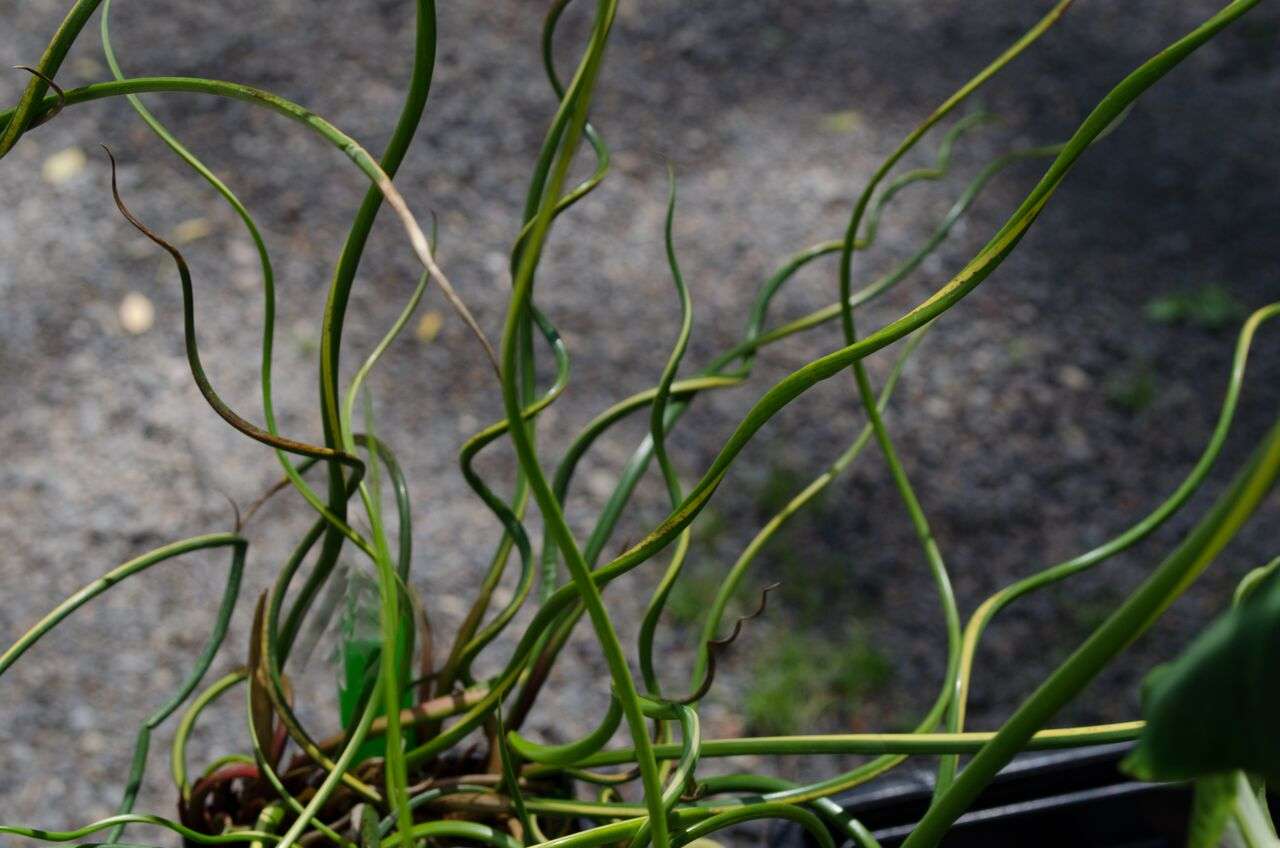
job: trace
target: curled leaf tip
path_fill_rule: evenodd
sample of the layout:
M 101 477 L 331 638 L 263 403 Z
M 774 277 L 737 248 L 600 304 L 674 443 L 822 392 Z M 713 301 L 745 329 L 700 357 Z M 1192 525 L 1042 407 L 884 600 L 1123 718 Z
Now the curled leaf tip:
M 707 653 L 707 661 L 706 674 L 702 682 L 695 691 L 685 698 L 672 701 L 677 704 L 686 705 L 697 702 L 708 693 L 715 680 L 717 656 L 734 643 L 741 634 L 744 624 L 764 614 L 767 608 L 767 600 L 769 593 L 781 587 L 781 582 L 774 582 L 764 587 L 761 591 L 759 604 L 753 612 L 737 619 L 729 635 L 721 639 L 710 639 L 706 641 Z
M 221 489 L 215 489 L 227 502 L 231 507 L 233 514 L 233 519 L 234 533 L 239 534 L 243 529 L 244 523 L 239 505 L 228 493 Z
M 30 123 L 27 129 L 32 129 L 52 120 L 66 106 L 66 96 L 64 90 L 50 77 L 41 71 L 33 67 L 21 64 L 12 66 L 16 70 L 23 70 L 33 75 L 45 83 L 54 91 L 56 99 L 55 105 L 47 112 Z
M 111 169 L 111 188 L 114 201 L 118 209 L 126 220 L 141 233 L 171 254 L 181 267 L 185 267 L 185 262 L 180 252 L 175 247 L 146 225 L 131 212 L 124 202 L 119 191 L 117 175 L 117 161 L 109 147 L 105 144 L 101 144 L 110 161 Z

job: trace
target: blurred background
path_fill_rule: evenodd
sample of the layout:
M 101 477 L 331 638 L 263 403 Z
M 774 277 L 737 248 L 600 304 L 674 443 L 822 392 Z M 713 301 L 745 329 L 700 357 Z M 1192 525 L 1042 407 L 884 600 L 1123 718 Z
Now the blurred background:
M 1197 459 L 1217 418 L 1238 328 L 1249 311 L 1276 299 L 1280 120 L 1280 10 L 1263 5 L 1191 57 L 1141 100 L 1123 124 L 1083 158 L 1014 255 L 932 332 L 906 370 L 887 421 L 943 551 L 965 616 L 998 587 L 1099 544 L 1147 513 L 1173 490 Z M 610 178 L 556 226 L 538 283 L 538 302 L 563 332 L 574 360 L 571 387 L 540 419 L 548 463 L 584 423 L 615 400 L 655 383 L 674 337 L 678 312 L 662 247 L 667 163 L 680 178 L 675 240 L 696 308 L 688 375 L 739 339 L 757 287 L 790 253 L 842 234 L 854 199 L 877 164 L 931 109 L 1029 27 L 1051 3 L 944 0 L 652 0 L 622 6 L 592 118 L 615 152 Z M 230 529 L 228 496 L 245 505 L 280 476 L 272 452 L 232 432 L 200 399 L 183 359 L 178 282 L 170 261 L 115 213 L 101 141 L 120 158 L 122 192 L 137 215 L 180 245 L 194 269 L 202 356 L 214 384 L 233 407 L 260 422 L 261 281 L 253 248 L 234 215 L 147 130 L 122 99 L 76 106 L 24 138 L 0 166 L 0 551 L 0 642 L 7 644 L 63 597 L 120 562 L 174 539 Z M 766 615 L 746 628 L 703 711 L 707 735 L 909 729 L 933 700 L 945 664 L 943 625 L 926 565 L 882 459 L 872 447 L 764 550 L 743 585 L 737 612 L 753 609 L 760 586 L 782 582 Z M 117 803 L 137 724 L 169 695 L 206 638 L 226 570 L 225 557 L 195 555 L 118 586 L 58 628 L 6 675 L 0 690 L 0 812 L 4 821 L 60 828 L 110 814 Z M 425 120 L 397 182 L 418 214 L 439 216 L 441 262 L 491 338 L 498 338 L 508 291 L 507 260 L 534 156 L 555 106 L 537 52 L 544 3 L 441 3 L 437 73 Z M 112 38 L 127 74 L 203 75 L 259 85 L 306 105 L 378 152 L 392 130 L 407 75 L 414 10 L 409 0 L 120 1 L 112 13 Z M 332 265 L 366 183 L 348 161 L 294 124 L 245 104 L 192 95 L 154 95 L 145 102 L 241 196 L 264 229 L 279 278 L 275 397 L 283 433 L 319 440 L 316 366 L 321 315 Z M 460 443 L 502 413 L 495 381 L 477 347 L 434 288 L 371 379 L 378 433 L 396 449 L 414 495 L 414 580 L 439 635 L 461 622 L 499 529 L 456 472 Z M 1122 75 L 1211 14 L 1220 4 L 1079 1 L 1059 24 L 974 101 L 1000 118 L 961 137 L 947 178 L 905 189 L 886 212 L 875 247 L 856 259 L 855 275 L 866 282 L 914 252 L 982 166 L 1008 151 L 1062 140 Z M 1268 326 L 1257 340 L 1235 428 L 1208 487 L 1153 537 L 1093 571 L 1013 605 L 991 628 L 976 662 L 970 728 L 992 729 L 1178 541 L 1273 419 L 1280 394 L 1280 334 Z M 659 633 L 669 688 L 682 689 L 703 613 L 727 567 L 767 519 L 843 451 L 863 425 L 852 381 L 840 376 L 818 386 L 764 427 L 696 526 L 692 558 Z M 1135 716 L 1139 680 L 1222 609 L 1241 574 L 1280 553 L 1275 498 L 1206 575 L 1056 722 L 1116 721 Z M 779 377 L 842 343 L 837 322 L 767 349 L 746 386 L 699 398 L 670 441 L 685 480 L 696 480 L 749 405 Z M 1004 171 L 921 270 L 861 314 L 864 333 L 900 315 L 939 286 L 992 234 L 1044 169 L 1043 159 Z M 343 360 L 348 376 L 400 311 L 419 273 L 397 224 L 384 214 L 369 245 L 348 313 Z M 300 498 L 278 496 L 253 525 L 246 588 L 216 675 L 243 663 L 252 604 L 312 518 Z M 585 626 L 567 651 L 529 726 L 563 732 L 594 726 L 607 699 L 600 658 Z M 582 537 L 648 424 L 640 415 L 603 438 L 580 468 L 567 509 Z M 68 0 L 0 0 L 0 65 L 36 64 Z M 304 719 L 318 731 L 333 729 L 332 634 L 308 634 L 318 644 L 297 680 Z M 800 274 L 777 300 L 771 326 L 836 300 L 836 261 L 823 259 Z M 201 720 L 191 767 L 243 746 L 243 706 L 231 697 Z M 664 558 L 630 575 L 605 594 L 629 643 Z M 651 474 L 607 549 L 610 554 L 665 516 L 665 490 Z M 94 19 L 57 77 L 66 88 L 108 78 Z M 140 809 L 171 814 L 174 798 L 163 756 L 171 731 L 157 733 Z M 584 41 L 591 4 L 579 4 L 561 26 L 564 68 Z M 484 456 L 480 470 L 507 487 L 513 460 L 505 443 Z M 0 73 L 0 104 L 14 104 L 28 77 Z M 944 128 L 938 129 L 901 168 L 931 164 Z M 840 762 L 780 763 L 786 775 L 830 773 Z M 511 642 L 486 652 L 478 671 L 499 669 Z M 879 384 L 896 354 L 893 348 L 869 362 Z

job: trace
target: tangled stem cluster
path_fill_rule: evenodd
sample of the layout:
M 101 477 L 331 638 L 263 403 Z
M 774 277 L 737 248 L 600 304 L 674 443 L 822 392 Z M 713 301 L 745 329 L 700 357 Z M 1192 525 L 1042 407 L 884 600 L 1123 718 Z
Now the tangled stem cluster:
M 235 210 L 258 251 L 263 281 L 262 426 L 251 423 L 223 402 L 200 364 L 193 279 L 181 253 L 131 213 L 111 180 L 122 215 L 172 257 L 182 286 L 185 347 L 192 375 L 209 405 L 232 427 L 275 451 L 285 476 L 269 494 L 294 488 L 316 513 L 314 521 L 257 605 L 246 667 L 201 688 L 237 604 L 248 543 L 240 528 L 172 543 L 118 566 L 67 599 L 0 654 L 0 674 L 74 611 L 125 579 L 198 550 L 228 549 L 232 559 L 215 627 L 181 687 L 143 724 L 117 815 L 65 832 L 0 823 L 0 832 L 64 843 L 106 833 L 106 843 L 121 844 L 127 828 L 158 824 L 194 843 L 290 847 L 302 841 L 369 846 L 449 838 L 500 846 L 685 845 L 743 822 L 766 818 L 795 821 L 825 847 L 845 838 L 864 848 L 877 841 L 830 797 L 880 776 L 914 755 L 942 755 L 933 805 L 905 844 L 932 847 L 998 771 L 1018 752 L 1134 738 L 1142 723 L 1049 729 L 1051 718 L 1202 571 L 1265 496 L 1280 469 L 1280 427 L 1271 431 L 1223 497 L 1146 581 L 992 734 L 965 731 L 965 711 L 978 643 L 993 617 L 1018 598 L 1096 566 L 1148 536 L 1186 504 L 1208 475 L 1231 428 L 1254 332 L 1280 310 L 1276 303 L 1254 312 L 1241 330 L 1217 426 L 1201 457 L 1181 485 L 1141 521 L 1100 546 L 1000 590 L 963 622 L 944 559 L 883 418 L 904 366 L 937 319 L 974 289 L 1014 250 L 1081 155 L 1115 126 L 1144 91 L 1259 0 L 1236 0 L 1120 80 L 1064 143 L 1009 151 L 979 172 L 918 251 L 882 277 L 856 287 L 855 258 L 874 243 L 882 211 L 906 186 L 947 174 L 953 147 L 990 117 L 980 111 L 957 120 L 943 138 L 934 165 L 888 178 L 901 158 L 1059 20 L 1072 0 L 1060 0 L 1040 21 L 928 116 L 877 169 L 855 201 L 844 235 L 798 251 L 761 286 L 740 342 L 692 376 L 679 375 L 692 329 L 694 298 L 680 271 L 676 248 L 676 186 L 673 174 L 664 235 L 679 314 L 670 355 L 653 388 L 624 399 L 594 417 L 552 466 L 540 457 L 534 427 L 568 384 L 570 353 L 552 322 L 536 305 L 535 277 L 554 224 L 607 177 L 610 151 L 589 117 L 618 3 L 597 0 L 593 28 L 566 83 L 553 64 L 555 31 L 571 0 L 552 0 L 541 44 L 548 80 L 559 100 L 531 174 L 521 229 L 510 254 L 511 296 L 499 344 L 491 345 L 434 257 L 434 249 L 394 182 L 428 102 L 436 49 L 435 0 L 418 0 L 412 71 L 397 127 L 379 160 L 321 116 L 272 93 L 230 81 L 179 77 L 128 77 L 110 45 L 108 0 L 77 0 L 48 46 L 17 106 L 0 114 L 0 158 L 27 133 L 81 103 L 119 97 Z M 697 708 L 714 684 L 716 655 L 740 632 L 744 619 L 724 638 L 726 609 L 744 589 L 753 560 L 787 519 L 803 509 L 873 441 L 886 459 L 935 583 L 947 635 L 945 674 L 931 708 L 908 733 L 703 739 Z M 180 93 L 238 99 L 290 118 L 342 152 L 371 183 L 337 261 L 324 313 L 320 363 L 322 445 L 280 434 L 271 397 L 275 294 L 272 261 L 253 217 L 232 191 L 145 108 L 139 94 Z M 465 442 L 460 473 L 504 528 L 470 610 L 437 666 L 432 631 L 411 583 L 413 510 L 390 438 L 352 427 L 361 385 L 434 282 L 476 337 L 496 373 L 506 416 Z M 727 571 L 704 621 L 686 694 L 670 696 L 653 640 L 668 596 L 682 575 L 694 523 L 743 449 L 764 424 L 808 389 L 848 371 L 867 423 L 849 447 L 766 524 Z M 343 733 L 316 738 L 294 713 L 286 670 L 301 632 L 348 544 L 369 560 L 378 579 L 377 658 Z M 845 345 L 805 364 L 762 393 L 697 481 L 686 488 L 666 446 L 679 420 L 700 394 L 745 386 L 760 352 L 781 339 L 839 319 Z M 944 240 L 986 185 L 1015 162 L 1048 160 L 1043 177 L 987 243 L 946 283 L 904 315 L 863 335 L 854 326 L 857 309 L 907 279 Z M 338 379 L 343 326 L 355 275 L 375 217 L 384 201 L 399 219 L 424 273 L 400 315 L 345 388 Z M 596 730 L 565 744 L 545 745 L 526 738 L 521 728 L 567 641 L 585 613 L 609 669 L 611 704 Z M 602 434 L 630 415 L 648 409 L 650 425 L 584 543 L 570 530 L 562 509 L 578 464 Z M 761 773 L 702 777 L 697 766 L 707 757 L 875 754 L 853 770 L 800 786 Z M 246 745 L 189 777 L 185 743 L 208 705 L 239 688 L 246 691 Z M 668 557 L 641 624 L 634 673 L 603 594 L 611 581 L 663 555 Z M 184 707 L 171 757 L 179 820 L 133 813 L 153 729 Z M 771 328 L 769 305 L 799 270 L 829 255 L 839 257 L 837 300 L 827 308 Z M 606 561 L 602 553 L 638 482 L 655 460 L 669 496 L 671 513 L 640 540 Z M 114 79 L 65 91 L 54 82 L 66 53 L 99 10 L 101 42 Z M 519 463 L 513 492 L 495 493 L 473 466 L 481 450 L 509 438 Z M 537 607 L 499 674 L 477 680 L 472 664 L 529 604 Z M 867 356 L 901 341 L 894 369 L 877 393 L 863 364 Z M 568 178 L 585 141 L 596 168 L 576 186 Z M 493 596 L 516 558 L 511 600 L 493 610 Z M 545 534 L 537 551 L 524 523 L 532 504 Z M 552 358 L 556 374 L 547 386 L 538 378 L 538 356 Z M 628 746 L 604 750 L 625 723 Z M 575 794 L 582 783 L 600 787 L 594 801 Z M 324 488 L 305 479 L 318 466 L 326 473 Z M 316 561 L 304 579 L 301 564 L 318 547 Z M 394 493 L 394 504 L 382 504 L 384 481 Z M 386 532 L 393 514 L 399 538 Z

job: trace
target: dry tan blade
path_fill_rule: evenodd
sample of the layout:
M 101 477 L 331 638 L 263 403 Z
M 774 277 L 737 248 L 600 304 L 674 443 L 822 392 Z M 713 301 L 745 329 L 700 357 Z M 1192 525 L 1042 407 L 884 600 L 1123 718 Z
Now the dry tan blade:
M 282 477 L 255 500 L 251 503 L 245 511 L 243 519 L 243 524 L 247 526 L 252 520 L 258 511 L 276 494 L 290 486 L 291 480 L 287 477 Z
M 270 698 L 268 693 L 264 657 L 261 650 L 262 638 L 266 626 L 265 615 L 267 594 L 265 590 L 260 596 L 255 610 L 249 648 L 249 688 L 250 708 L 254 726 L 253 730 L 259 749 L 265 759 L 272 756 L 274 715 Z M 273 768 L 276 763 L 269 763 Z
M 220 489 L 215 489 L 229 504 L 233 512 L 234 532 L 239 535 L 242 531 L 244 526 L 244 520 L 238 503 L 226 492 Z
M 484 690 L 460 690 L 449 695 L 437 696 L 428 701 L 403 709 L 400 714 L 402 724 L 408 726 L 446 718 L 480 702 L 488 692 Z M 330 753 L 340 748 L 346 740 L 346 733 L 339 733 L 317 742 L 316 746 L 321 752 Z M 381 716 L 373 721 L 369 733 L 370 737 L 385 732 L 387 721 L 385 716 Z
M 496 352 L 472 314 L 435 261 L 428 240 L 416 221 L 405 200 L 386 175 L 380 172 L 377 183 L 379 189 L 402 222 L 415 253 L 433 279 L 437 282 L 447 299 L 484 348 L 496 375 L 501 381 L 501 370 Z
M 585 769 L 577 770 L 574 774 L 579 774 L 595 783 L 610 785 L 621 785 L 635 780 L 641 776 L 640 768 L 632 767 L 626 771 L 613 774 L 598 772 Z
M 433 680 L 435 673 L 433 632 L 426 608 L 416 590 L 404 583 L 417 624 L 421 641 L 419 647 L 419 663 L 418 676 L 423 681 L 419 689 L 419 701 L 424 702 L 430 699 Z

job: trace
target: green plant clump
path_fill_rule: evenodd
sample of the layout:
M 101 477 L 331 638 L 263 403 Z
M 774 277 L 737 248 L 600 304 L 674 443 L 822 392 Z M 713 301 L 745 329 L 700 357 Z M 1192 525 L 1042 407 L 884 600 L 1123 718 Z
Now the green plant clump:
M 1071 3 L 1063 0 L 924 119 L 880 165 L 854 200 L 846 230 L 786 257 L 761 288 L 739 342 L 695 373 L 683 368 L 695 301 L 677 262 L 674 176 L 664 234 L 676 317 L 651 333 L 672 349 L 653 386 L 597 414 L 561 457 L 544 456 L 535 438 L 540 416 L 566 389 L 572 353 L 536 294 L 552 284 L 537 272 L 553 232 L 610 171 L 606 132 L 589 121 L 619 0 L 595 0 L 593 22 L 572 69 L 554 66 L 555 30 L 571 0 L 551 0 L 541 44 L 548 82 L 559 100 L 530 173 L 521 229 L 510 251 L 510 298 L 500 339 L 489 341 L 452 285 L 395 178 L 424 114 L 437 50 L 434 0 L 418 0 L 412 73 L 395 130 L 380 157 L 306 106 L 245 84 L 206 78 L 127 76 L 110 46 L 109 0 L 74 0 L 16 105 L 0 113 L 0 158 L 39 126 L 86 102 L 124 98 L 143 121 L 231 206 L 255 244 L 261 264 L 265 328 L 261 349 L 262 424 L 252 423 L 224 402 L 201 365 L 192 275 L 180 251 L 134 216 L 112 182 L 119 213 L 171 258 L 183 298 L 183 330 L 190 372 L 205 401 L 230 427 L 274 452 L 283 472 L 278 491 L 294 491 L 315 516 L 255 608 L 243 669 L 209 682 L 205 677 L 237 608 L 255 502 L 229 530 L 169 543 L 104 573 L 41 618 L 0 655 L 1 675 L 43 636 L 117 583 L 199 550 L 223 550 L 231 560 L 215 628 L 178 689 L 140 728 L 116 815 L 60 832 L 4 821 L 0 832 L 58 843 L 92 838 L 114 845 L 145 825 L 178 832 L 188 844 L 364 846 L 461 842 L 503 846 L 688 845 L 750 820 L 779 819 L 798 823 L 820 844 L 876 845 L 875 837 L 830 799 L 919 755 L 941 755 L 934 802 L 904 844 L 933 847 L 999 770 L 1021 751 L 1136 738 L 1143 723 L 1051 728 L 1051 719 L 1205 569 L 1268 495 L 1280 470 L 1280 424 L 1268 433 L 1225 491 L 1177 546 L 993 734 L 965 731 L 965 714 L 975 654 L 986 626 L 1009 603 L 1108 560 L 1161 527 L 1201 487 L 1230 430 L 1254 333 L 1280 306 L 1257 309 L 1240 331 L 1217 427 L 1196 466 L 1151 514 L 1106 543 L 1002 589 L 962 620 L 943 556 L 883 417 L 903 366 L 937 318 L 961 302 L 1013 252 L 1082 155 L 1117 124 L 1145 91 L 1259 1 L 1235 0 L 1121 78 L 1062 143 L 1009 151 L 982 170 L 915 254 L 880 279 L 862 280 L 857 261 L 874 240 L 881 212 L 906 185 L 945 174 L 953 144 L 984 115 L 960 117 L 942 139 L 936 165 L 890 177 L 902 157 L 1054 25 Z M 698 707 L 714 685 L 716 660 L 744 624 L 725 622 L 726 608 L 768 591 L 750 580 L 750 566 L 772 536 L 871 445 L 885 458 L 933 579 L 946 636 L 946 669 L 931 708 L 898 733 L 798 735 L 812 715 L 780 708 L 788 681 L 815 660 L 810 646 L 775 654 L 781 679 L 764 679 L 747 706 L 784 735 L 710 739 L 702 736 Z M 293 121 L 342 153 L 370 183 L 336 263 L 318 336 L 321 444 L 280 433 L 271 399 L 275 303 L 272 262 L 253 217 L 232 191 L 146 109 L 139 95 L 232 98 Z M 360 387 L 432 284 L 441 290 L 491 365 L 505 415 L 464 443 L 459 471 L 503 529 L 462 626 L 432 639 L 413 585 L 412 507 L 391 434 L 375 430 Z M 666 601 L 681 578 L 694 527 L 744 448 L 769 420 L 815 385 L 834 378 L 849 380 L 867 424 L 822 474 L 774 504 L 777 510 L 720 578 L 705 609 L 687 684 L 653 646 Z M 1007 167 L 1030 159 L 1048 162 L 1041 179 L 982 247 L 937 290 L 904 314 L 866 333 L 854 324 L 861 306 L 891 290 L 937 248 L 985 185 Z M 344 677 L 337 734 L 322 738 L 295 713 L 288 678 L 302 632 L 317 615 L 341 560 L 368 565 L 368 613 L 353 607 L 342 650 Z M 349 382 L 339 379 L 344 318 L 374 217 L 386 205 L 424 269 L 415 294 Z M 706 469 L 678 469 L 667 447 L 683 414 L 702 394 L 747 387 L 755 360 L 776 340 L 838 321 L 844 343 L 764 388 Z M 585 615 L 608 669 L 612 703 L 593 731 L 554 746 L 530 739 L 523 725 L 575 627 Z M 602 433 L 633 414 L 648 416 L 649 427 L 585 541 L 572 532 L 562 509 L 579 463 Z M 750 754 L 754 761 L 821 754 L 873 755 L 854 769 L 797 786 L 766 773 L 707 776 L 702 761 Z M 243 745 L 197 772 L 188 770 L 187 741 L 207 706 L 234 691 L 245 703 Z M 134 812 L 153 729 L 177 716 L 172 762 L 178 817 Z M 831 305 L 788 323 L 770 324 L 768 307 L 798 270 L 824 257 L 836 258 Z M 639 480 L 652 467 L 665 486 L 671 511 L 647 533 L 610 558 L 604 549 Z M 662 563 L 636 645 L 623 645 L 605 594 L 611 582 L 653 560 Z M 96 12 L 111 79 L 64 91 L 55 83 L 61 63 Z M 879 662 L 851 652 L 830 658 L 829 679 L 840 698 L 889 675 Z M 476 470 L 477 455 L 504 439 L 514 448 L 518 475 L 511 491 L 496 492 Z M 1259 835 L 1256 803 L 1214 804 L 1241 783 L 1218 780 L 1202 806 L 1214 818 L 1237 811 L 1241 831 Z M 513 628 L 510 653 L 491 677 L 475 674 L 476 658 Z M 884 385 L 874 388 L 863 361 L 893 345 L 897 364 Z M 1210 655 L 1230 633 L 1272 632 L 1246 621 L 1218 631 Z M 1220 762 L 1257 786 L 1253 763 Z M 1161 698 L 1161 732 L 1179 711 Z M 526 527 L 534 509 L 545 531 L 536 540 Z M 593 163 L 585 180 L 570 181 L 580 159 Z M 505 579 L 514 590 L 497 604 L 494 591 Z
M 814 727 L 826 715 L 843 713 L 864 695 L 889 682 L 893 672 L 892 664 L 871 645 L 863 633 L 842 634 L 835 640 L 807 633 L 784 633 L 774 636 L 755 665 L 752 683 L 743 703 L 748 729 L 765 734 L 795 734 Z
M 1216 284 L 1208 284 L 1195 289 L 1177 292 L 1152 299 L 1145 304 L 1144 311 L 1148 320 L 1159 324 L 1188 323 L 1206 330 L 1220 331 L 1236 325 L 1247 316 L 1248 309 L 1224 287 Z

